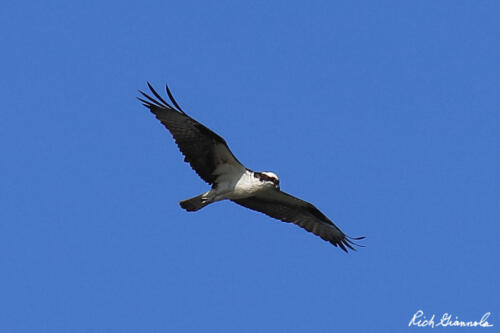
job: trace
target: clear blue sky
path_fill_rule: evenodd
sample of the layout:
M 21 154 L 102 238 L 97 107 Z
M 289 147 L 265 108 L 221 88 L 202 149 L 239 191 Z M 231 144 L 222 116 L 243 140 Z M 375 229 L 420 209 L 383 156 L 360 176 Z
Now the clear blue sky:
M 493 1 L 384 1 L 380 2 L 324 1 L 214 1 L 114 1 L 11 1 L 3 4 L 0 16 L 1 55 L 0 168 L 0 332 L 403 332 L 417 309 L 438 316 L 448 311 L 464 320 L 478 320 L 486 312 L 493 312 L 489 321 L 499 328 L 500 118 L 500 3 Z M 208 187 L 184 162 L 169 134 L 136 99 L 138 89 L 145 89 L 147 80 L 159 88 L 168 82 L 183 110 L 224 137 L 240 160 L 254 170 L 272 170 L 280 176 L 282 189 L 315 204 L 350 236 L 367 236 L 364 249 L 348 254 L 297 227 L 279 222 L 226 201 L 191 214 L 180 209 L 178 201 L 204 192 Z

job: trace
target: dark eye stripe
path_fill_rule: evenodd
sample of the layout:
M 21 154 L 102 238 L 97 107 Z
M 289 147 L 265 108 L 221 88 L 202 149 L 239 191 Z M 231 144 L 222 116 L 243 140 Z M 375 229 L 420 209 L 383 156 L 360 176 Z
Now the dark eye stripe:
M 275 178 L 271 177 L 268 176 L 262 173 L 258 172 L 254 172 L 255 177 L 256 177 L 262 181 L 270 181 L 276 184 L 279 184 L 279 180 Z

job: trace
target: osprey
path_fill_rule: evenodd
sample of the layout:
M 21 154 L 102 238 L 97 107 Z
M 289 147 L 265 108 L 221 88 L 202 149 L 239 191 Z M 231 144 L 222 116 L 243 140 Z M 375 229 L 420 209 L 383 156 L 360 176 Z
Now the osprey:
M 200 177 L 211 186 L 210 190 L 198 196 L 180 202 L 180 206 L 187 211 L 196 211 L 214 202 L 228 199 L 247 208 L 257 211 L 284 222 L 291 222 L 316 235 L 347 252 L 347 248 L 354 250 L 353 245 L 362 246 L 353 242 L 365 237 L 352 238 L 347 236 L 329 219 L 314 206 L 307 202 L 290 195 L 280 190 L 280 184 L 278 176 L 271 172 L 255 172 L 245 167 L 233 154 L 223 138 L 186 114 L 178 104 L 167 86 L 166 91 L 173 106 L 164 100 L 153 88 L 148 82 L 148 87 L 157 100 L 143 92 L 139 91 L 146 99 L 137 97 L 171 133 L 185 159 Z

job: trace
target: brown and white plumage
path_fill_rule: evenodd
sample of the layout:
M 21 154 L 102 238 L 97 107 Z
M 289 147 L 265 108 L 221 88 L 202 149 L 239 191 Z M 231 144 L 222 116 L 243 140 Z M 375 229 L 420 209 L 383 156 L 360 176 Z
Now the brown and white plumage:
M 354 250 L 354 245 L 358 245 L 352 241 L 365 238 L 351 238 L 347 236 L 329 219 L 314 206 L 307 202 L 290 195 L 280 190 L 278 177 L 273 172 L 254 172 L 240 163 L 231 151 L 223 138 L 186 114 L 176 102 L 167 85 L 166 92 L 173 106 L 162 98 L 148 82 L 148 86 L 156 99 L 140 91 L 144 98 L 138 98 L 171 133 L 185 159 L 202 179 L 212 186 L 211 190 L 196 197 L 180 202 L 181 207 L 189 211 L 196 211 L 211 203 L 222 200 L 230 200 L 242 206 L 265 214 L 281 221 L 293 223 L 316 235 L 347 252 L 347 248 Z

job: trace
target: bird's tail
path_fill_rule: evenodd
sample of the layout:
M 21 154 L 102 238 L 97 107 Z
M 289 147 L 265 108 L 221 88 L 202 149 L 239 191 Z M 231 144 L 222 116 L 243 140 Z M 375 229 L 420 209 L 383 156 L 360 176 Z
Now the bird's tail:
M 197 211 L 204 207 L 210 203 L 210 201 L 205 198 L 204 199 L 204 194 L 197 196 L 180 202 L 180 206 L 184 209 L 188 211 Z

